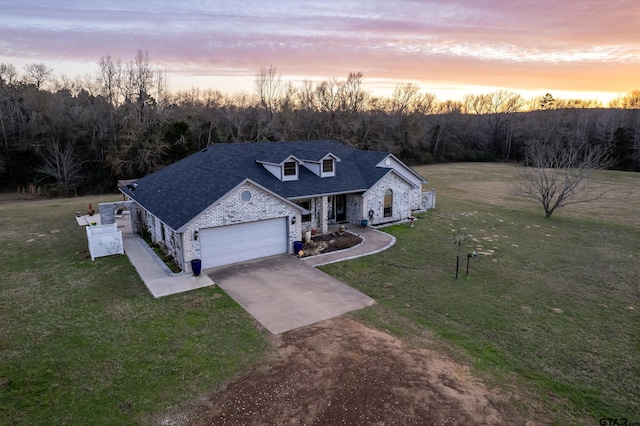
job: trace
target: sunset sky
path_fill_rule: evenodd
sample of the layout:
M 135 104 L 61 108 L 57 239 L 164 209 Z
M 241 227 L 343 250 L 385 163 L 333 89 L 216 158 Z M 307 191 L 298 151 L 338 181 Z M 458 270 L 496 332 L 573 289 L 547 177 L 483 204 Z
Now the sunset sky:
M 97 63 L 104 54 L 130 61 L 139 48 L 147 49 L 153 63 L 166 68 L 172 89 L 211 88 L 229 93 L 241 90 L 252 91 L 254 77 L 260 67 L 273 65 L 286 81 L 316 80 L 334 77 L 343 79 L 352 71 L 362 71 L 368 89 L 382 93 L 389 92 L 399 82 L 413 82 L 442 99 L 456 99 L 467 93 L 486 93 L 501 88 L 517 91 L 528 97 L 549 92 L 558 98 L 608 99 L 640 88 L 640 0 L 441 0 L 427 1 L 415 0 L 243 1 L 77 0 L 0 0 L 0 63 L 11 63 L 21 71 L 25 63 L 42 62 L 54 69 L 54 75 L 74 76 L 97 71 Z

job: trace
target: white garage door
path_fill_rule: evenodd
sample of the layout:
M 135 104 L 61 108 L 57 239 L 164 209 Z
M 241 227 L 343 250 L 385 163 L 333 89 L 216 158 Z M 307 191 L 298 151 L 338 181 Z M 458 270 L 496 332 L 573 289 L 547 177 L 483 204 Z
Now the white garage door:
M 251 260 L 264 257 L 280 254 L 287 252 L 287 225 L 286 218 L 272 219 L 200 230 L 202 265 L 203 269 Z

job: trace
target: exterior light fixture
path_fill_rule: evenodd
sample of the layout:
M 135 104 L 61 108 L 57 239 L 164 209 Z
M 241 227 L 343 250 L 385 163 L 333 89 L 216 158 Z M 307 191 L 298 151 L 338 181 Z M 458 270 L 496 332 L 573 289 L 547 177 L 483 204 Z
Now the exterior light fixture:
M 295 225 L 296 221 L 296 216 L 293 216 L 291 219 L 291 224 L 294 225 Z
M 197 241 L 199 236 L 199 232 L 200 231 L 196 230 L 193 235 L 194 241 Z

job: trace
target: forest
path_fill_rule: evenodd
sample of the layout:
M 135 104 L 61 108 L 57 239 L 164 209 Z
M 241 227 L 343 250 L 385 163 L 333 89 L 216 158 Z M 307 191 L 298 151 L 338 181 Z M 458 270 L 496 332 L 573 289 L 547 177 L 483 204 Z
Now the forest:
M 132 58 L 124 61 L 107 55 L 100 59 L 95 74 L 74 77 L 54 76 L 54 70 L 41 63 L 28 64 L 21 71 L 11 64 L 0 64 L 0 126 L 2 145 L 0 160 L 0 191 L 36 193 L 51 196 L 66 196 L 115 192 L 118 179 L 140 178 L 214 143 L 334 139 L 361 149 L 390 151 L 408 164 L 474 161 L 522 162 L 528 145 L 540 142 L 601 145 L 609 151 L 618 170 L 640 171 L 640 91 L 633 91 L 604 106 L 595 101 L 556 99 L 550 94 L 529 101 L 514 91 L 502 90 L 484 94 L 469 94 L 459 101 L 439 100 L 434 94 L 421 92 L 419 86 L 411 82 L 397 84 L 390 97 L 379 97 L 364 89 L 362 72 L 351 72 L 347 77 L 295 83 L 285 81 L 273 66 L 256 70 L 253 92 L 225 93 L 215 90 L 192 89 L 172 92 L 169 88 L 167 72 L 151 62 L 148 52 L 140 49 Z

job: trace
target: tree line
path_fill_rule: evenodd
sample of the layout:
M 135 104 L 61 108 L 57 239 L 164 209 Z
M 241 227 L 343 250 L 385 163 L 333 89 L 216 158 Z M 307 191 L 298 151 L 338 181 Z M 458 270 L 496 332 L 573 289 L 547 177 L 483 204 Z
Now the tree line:
M 12 64 L 0 64 L 0 128 L 2 143 L 0 162 L 0 189 L 14 191 L 29 185 L 42 187 L 49 195 L 69 195 L 115 191 L 117 180 L 143 176 L 215 143 L 291 140 L 335 139 L 361 149 L 390 151 L 409 164 L 469 161 L 523 161 L 527 147 L 537 143 L 592 144 L 607 147 L 615 160 L 612 167 L 622 170 L 640 171 L 640 90 L 614 100 L 607 109 L 595 101 L 555 99 L 550 93 L 539 99 L 526 100 L 519 94 L 504 89 L 485 94 L 469 94 L 459 101 L 439 100 L 434 94 L 421 92 L 417 85 L 410 82 L 397 84 L 390 97 L 375 96 L 364 88 L 362 72 L 352 72 L 345 79 L 331 78 L 317 82 L 305 81 L 299 85 L 284 81 L 274 67 L 263 67 L 256 73 L 253 92 L 226 93 L 195 88 L 174 92 L 169 91 L 167 72 L 151 62 L 148 52 L 141 49 L 130 59 L 125 61 L 107 55 L 101 58 L 95 74 L 73 77 L 57 76 L 44 64 L 28 64 L 20 73 Z

